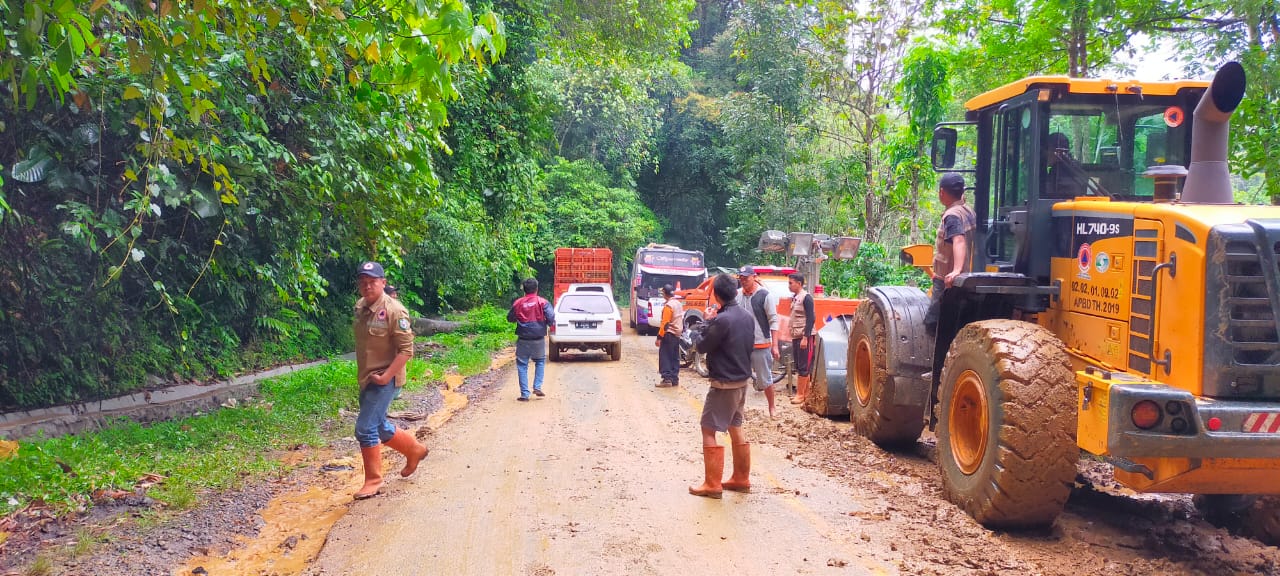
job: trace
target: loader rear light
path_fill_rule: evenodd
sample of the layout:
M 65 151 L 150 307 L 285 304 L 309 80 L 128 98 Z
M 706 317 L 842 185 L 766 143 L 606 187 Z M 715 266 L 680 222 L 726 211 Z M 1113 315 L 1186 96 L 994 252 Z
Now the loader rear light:
M 1209 431 L 1217 431 L 1221 429 L 1222 423 L 1221 419 L 1217 417 L 1210 417 L 1206 423 L 1206 425 Z
M 1152 428 L 1159 424 L 1162 416 L 1161 410 L 1158 404 L 1150 400 L 1144 400 L 1134 405 L 1131 411 L 1131 419 L 1134 425 L 1140 429 L 1147 430 Z

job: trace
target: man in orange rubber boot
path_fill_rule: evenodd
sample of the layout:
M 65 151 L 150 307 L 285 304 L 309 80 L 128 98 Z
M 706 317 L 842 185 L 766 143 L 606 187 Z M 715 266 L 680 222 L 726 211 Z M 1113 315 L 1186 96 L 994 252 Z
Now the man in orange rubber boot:
M 722 308 L 708 323 L 702 339 L 697 345 L 697 351 L 706 354 L 710 387 L 702 412 L 701 424 L 705 477 L 702 485 L 688 488 L 691 494 L 711 498 L 720 499 L 724 489 L 749 493 L 750 447 L 742 427 L 747 386 L 752 376 L 751 355 L 754 348 L 755 320 L 751 313 L 737 304 L 737 283 L 731 276 L 720 274 L 712 282 L 713 298 Z M 724 447 L 717 444 L 716 433 L 729 432 L 732 445 L 734 470 L 729 480 L 722 482 L 724 467 Z
M 428 452 L 428 448 L 420 443 L 409 433 L 399 429 L 387 419 L 387 410 L 400 391 L 406 380 L 405 366 L 413 353 L 413 334 L 408 312 L 399 301 L 385 293 L 386 281 L 383 267 L 374 261 L 361 264 L 357 272 L 357 286 L 360 297 L 355 306 L 353 324 L 359 387 L 359 413 L 356 420 L 355 435 L 360 446 L 365 473 L 364 485 L 353 497 L 358 500 L 372 497 L 380 493 L 382 482 L 381 443 L 405 455 L 406 464 L 399 474 L 405 477 L 411 475 Z

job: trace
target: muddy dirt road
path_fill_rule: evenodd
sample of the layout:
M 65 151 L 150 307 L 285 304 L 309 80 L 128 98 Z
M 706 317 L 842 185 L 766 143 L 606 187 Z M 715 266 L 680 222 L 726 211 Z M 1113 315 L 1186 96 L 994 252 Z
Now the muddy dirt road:
M 498 392 L 466 409 L 434 435 L 431 454 L 414 479 L 391 481 L 381 497 L 353 505 L 332 531 L 308 574 L 760 574 L 1036 574 L 1070 576 L 1097 574 L 1280 574 L 1280 551 L 1203 522 L 1186 497 L 1134 496 L 1112 488 L 1105 465 L 1081 463 L 1081 480 L 1056 527 L 1041 533 L 1000 533 L 983 529 L 942 498 L 928 437 L 907 454 L 888 454 L 853 434 L 848 423 L 808 415 L 783 402 L 777 419 L 768 419 L 761 393 L 748 396 L 748 431 L 753 443 L 753 494 L 726 493 L 722 501 L 689 496 L 685 487 L 699 482 L 702 469 L 697 423 L 706 382 L 685 370 L 679 389 L 655 389 L 656 353 L 652 339 L 627 335 L 620 363 L 595 353 L 548 365 L 546 398 L 517 403 L 517 386 L 509 367 Z
M 489 400 L 468 409 L 437 435 L 426 469 L 412 480 L 392 483 L 385 495 L 353 507 L 332 532 L 312 572 L 318 574 L 676 574 L 691 568 L 748 574 L 805 573 L 830 570 L 828 563 L 846 566 L 848 574 L 886 574 L 895 572 L 889 539 L 862 540 L 858 515 L 871 512 L 862 496 L 817 471 L 793 465 L 786 451 L 764 444 L 757 445 L 754 462 L 756 494 L 727 493 L 722 501 L 689 496 L 685 487 L 699 483 L 702 469 L 698 422 L 706 382 L 694 375 L 676 389 L 655 389 L 656 355 L 651 339 L 630 336 L 620 363 L 594 353 L 547 365 L 546 397 L 518 403 L 514 377 Z M 763 397 L 756 395 L 751 404 L 763 407 Z

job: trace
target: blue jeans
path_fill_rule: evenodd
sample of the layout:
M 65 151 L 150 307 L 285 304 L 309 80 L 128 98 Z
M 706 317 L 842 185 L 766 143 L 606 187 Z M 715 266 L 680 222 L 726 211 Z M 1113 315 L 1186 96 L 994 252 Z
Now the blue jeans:
M 355 437 L 362 448 L 376 446 L 389 440 L 396 433 L 396 427 L 387 419 L 386 415 L 392 401 L 399 396 L 401 388 L 396 387 L 394 378 L 386 385 L 369 384 L 359 393 L 359 413 L 357 417 L 355 428 Z
M 533 390 L 541 390 L 543 381 L 546 358 L 521 358 L 517 356 L 516 361 L 518 378 L 521 397 L 529 398 L 530 392 L 528 381 L 528 366 L 531 359 L 535 365 L 535 372 Z
M 528 398 L 530 394 L 528 383 L 528 364 L 532 360 L 536 367 L 533 388 L 535 390 L 541 390 L 543 382 L 546 357 L 546 345 L 545 340 L 521 340 L 517 342 L 516 351 L 516 365 L 521 397 Z

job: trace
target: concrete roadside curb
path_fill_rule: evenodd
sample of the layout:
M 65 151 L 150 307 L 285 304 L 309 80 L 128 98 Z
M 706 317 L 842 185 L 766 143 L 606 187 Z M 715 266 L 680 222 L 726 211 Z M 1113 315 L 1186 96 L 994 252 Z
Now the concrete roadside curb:
M 114 398 L 34 410 L 0 414 L 0 439 L 15 440 L 36 436 L 55 437 L 99 429 L 118 419 L 123 418 L 142 423 L 161 421 L 215 409 L 232 399 L 240 400 L 257 394 L 259 383 L 264 380 L 325 364 L 328 359 L 301 364 L 286 366 L 208 384 L 185 384 L 152 391 L 138 392 Z

